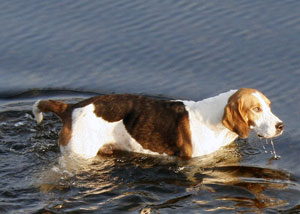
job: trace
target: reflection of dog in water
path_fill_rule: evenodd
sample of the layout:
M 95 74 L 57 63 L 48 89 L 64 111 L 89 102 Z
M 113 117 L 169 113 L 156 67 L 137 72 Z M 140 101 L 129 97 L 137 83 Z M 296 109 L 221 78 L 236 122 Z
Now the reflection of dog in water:
M 238 137 L 247 138 L 251 129 L 255 131 L 261 137 L 270 138 L 280 135 L 284 128 L 284 123 L 271 112 L 269 99 L 260 92 L 254 89 L 243 88 L 238 90 L 233 90 L 198 102 L 173 100 L 162 100 L 133 95 L 106 95 L 94 97 L 75 104 L 65 104 L 61 102 L 49 100 L 37 101 L 33 107 L 33 112 L 38 123 L 43 120 L 42 112 L 53 112 L 61 118 L 63 126 L 59 136 L 59 142 L 61 150 L 77 154 L 85 158 L 90 158 L 100 154 L 111 154 L 115 151 L 122 150 L 150 154 L 164 154 L 187 159 L 212 153 L 234 141 Z

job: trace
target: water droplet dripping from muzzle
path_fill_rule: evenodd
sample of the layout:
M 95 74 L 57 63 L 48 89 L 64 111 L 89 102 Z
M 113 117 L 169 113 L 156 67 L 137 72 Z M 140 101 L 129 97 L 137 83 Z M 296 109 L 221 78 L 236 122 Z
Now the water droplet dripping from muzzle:
M 270 140 L 272 147 L 273 151 L 272 154 L 274 155 L 273 158 L 273 159 L 278 160 L 281 158 L 278 154 L 277 156 L 275 149 L 274 144 L 272 140 L 273 139 Z

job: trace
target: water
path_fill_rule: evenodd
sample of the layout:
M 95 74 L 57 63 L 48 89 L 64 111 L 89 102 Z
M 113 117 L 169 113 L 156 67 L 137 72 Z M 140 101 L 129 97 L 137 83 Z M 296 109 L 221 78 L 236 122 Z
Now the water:
M 133 1 L 42 1 L 31 0 L 27 1 L 4 1 L 0 3 L 0 75 L 0 213 L 225 213 L 279 213 L 296 213 L 300 211 L 300 170 L 298 165 L 300 110 L 300 59 L 300 4 L 297 0 L 283 1 Z M 271 99 L 273 112 L 285 122 L 286 129 L 283 135 L 273 140 L 279 160 L 274 160 L 270 143 L 263 148 L 264 141 L 252 135 L 246 140 L 241 139 L 223 151 L 207 157 L 197 158 L 185 162 L 169 157 L 157 157 L 123 153 L 110 158 L 98 158 L 90 162 L 62 156 L 57 145 L 57 137 L 61 124 L 55 116 L 48 114 L 42 126 L 37 126 L 30 111 L 35 100 L 52 98 L 73 102 L 98 94 L 115 93 L 132 93 L 186 99 L 198 100 L 240 87 L 251 87 L 259 89 Z

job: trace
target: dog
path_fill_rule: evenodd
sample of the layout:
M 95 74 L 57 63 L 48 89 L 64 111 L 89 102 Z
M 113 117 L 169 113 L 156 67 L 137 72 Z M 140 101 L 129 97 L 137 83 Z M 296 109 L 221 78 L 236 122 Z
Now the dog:
M 248 137 L 251 129 L 260 137 L 271 138 L 281 135 L 284 129 L 284 123 L 272 113 L 270 106 L 271 102 L 266 96 L 257 90 L 248 88 L 242 88 L 238 90 L 232 90 L 200 101 L 164 100 L 135 95 L 124 94 L 102 95 L 90 98 L 74 104 L 66 104 L 60 101 L 48 100 L 37 101 L 33 106 L 33 113 L 38 124 L 43 121 L 43 112 L 53 112 L 61 119 L 63 126 L 59 134 L 60 151 L 74 153 L 84 158 L 90 158 L 100 155 L 109 155 L 119 150 L 150 154 L 176 156 L 182 159 L 187 159 L 212 153 L 229 144 L 239 137 L 244 138 Z

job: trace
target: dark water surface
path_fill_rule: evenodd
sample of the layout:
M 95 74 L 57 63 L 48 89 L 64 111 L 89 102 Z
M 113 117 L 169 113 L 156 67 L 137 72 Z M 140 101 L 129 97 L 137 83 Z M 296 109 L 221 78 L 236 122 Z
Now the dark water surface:
M 139 1 L 126 0 L 120 1 L 38 1 L 34 0 L 22 1 L 0 1 L 0 206 L 0 213 L 293 213 L 300 213 L 300 169 L 299 164 L 300 140 L 300 2 L 296 0 L 284 1 Z M 238 140 L 235 144 L 207 157 L 197 158 L 185 162 L 169 157 L 157 157 L 125 153 L 109 158 L 99 158 L 89 161 L 62 156 L 57 145 L 57 138 L 61 125 L 55 116 L 47 115 L 43 124 L 37 127 L 30 110 L 35 100 L 50 98 L 73 102 L 100 93 L 130 93 L 198 100 L 240 87 L 254 87 L 265 93 L 272 100 L 272 110 L 287 124 L 285 133 L 274 140 L 276 152 L 281 156 L 280 160 L 272 160 L 271 145 L 253 135 L 246 140 Z M 267 154 L 263 148 L 264 143 Z

